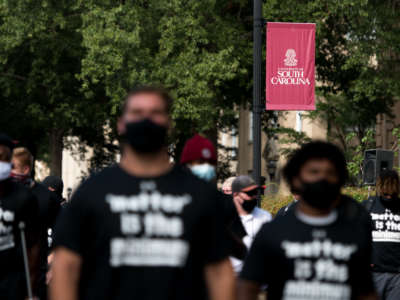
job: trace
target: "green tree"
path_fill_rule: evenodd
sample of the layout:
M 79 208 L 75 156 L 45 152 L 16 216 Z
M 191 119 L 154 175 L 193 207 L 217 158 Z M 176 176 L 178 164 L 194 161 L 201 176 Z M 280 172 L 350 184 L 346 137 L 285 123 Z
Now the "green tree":
M 185 140 L 196 132 L 205 133 L 216 142 L 217 132 L 237 126 L 237 106 L 251 101 L 252 73 L 252 1 L 238 0 L 205 1 L 163 0 L 115 1 L 105 0 L 5 0 L 0 2 L 0 100 L 2 107 L 0 125 L 16 138 L 30 145 L 38 157 L 49 157 L 52 173 L 60 174 L 60 155 L 62 148 L 69 146 L 64 138 L 71 135 L 78 136 L 85 145 L 94 147 L 93 168 L 111 162 L 117 149 L 112 143 L 116 137 L 115 122 L 121 100 L 127 90 L 138 84 L 159 83 L 172 90 L 176 102 L 173 109 L 175 128 L 171 140 L 175 147 L 172 154 L 177 158 Z M 316 64 L 319 84 L 318 93 L 327 100 L 320 103 L 315 117 L 327 119 L 332 136 L 337 133 L 344 140 L 348 129 L 356 131 L 359 139 L 365 135 L 365 130 L 373 126 L 377 113 L 386 113 L 399 89 L 398 72 L 390 72 L 393 62 L 398 62 L 399 43 L 398 4 L 395 0 L 376 1 L 358 0 L 333 1 L 323 0 L 306 1 L 302 0 L 268 0 L 264 6 L 264 16 L 271 21 L 317 22 L 317 49 Z M 272 114 L 264 113 L 265 125 L 269 124 Z M 271 135 L 271 128 L 266 125 L 266 131 Z
M 177 148 L 175 156 L 179 156 L 183 142 L 195 132 L 207 133 L 216 140 L 216 130 L 231 125 L 235 119 L 234 104 L 242 103 L 250 99 L 250 89 L 251 51 L 249 29 L 244 17 L 249 10 L 244 1 L 184 1 L 180 0 L 166 1 L 150 1 L 117 3 L 85 1 L 81 4 L 87 7 L 82 17 L 82 37 L 87 53 L 83 60 L 81 77 L 84 82 L 84 88 L 102 81 L 103 86 L 115 109 L 118 105 L 126 89 L 138 83 L 159 83 L 172 90 L 176 100 L 173 111 L 175 126 L 173 141 Z
M 50 163 L 52 174 L 61 175 L 61 155 L 64 144 L 62 139 L 68 135 L 74 134 L 84 128 L 81 133 L 83 138 L 90 138 L 103 128 L 108 102 L 104 92 L 99 87 L 93 87 L 89 98 L 81 90 L 82 83 L 77 76 L 81 71 L 81 60 L 85 52 L 79 30 L 82 23 L 80 16 L 70 1 L 46 1 L 1 1 L 0 6 L 0 68 L 1 114 L 1 127 L 23 143 L 30 145 L 33 153 L 40 157 L 47 157 Z
M 319 100 L 316 111 L 310 114 L 310 118 L 319 118 L 325 120 L 328 125 L 328 133 L 331 139 L 341 142 L 343 147 L 347 149 L 346 135 L 353 131 L 360 144 L 369 129 L 375 126 L 377 114 L 390 114 L 391 108 L 400 90 L 398 74 L 390 70 L 399 66 L 399 22 L 400 18 L 399 1 L 377 1 L 357 0 L 335 1 L 318 0 L 310 1 L 281 1 L 273 0 L 267 2 L 263 9 L 268 21 L 312 22 L 317 24 L 316 41 L 316 59 L 317 93 Z
M 32 142 L 39 153 L 49 153 L 51 168 L 54 173 L 60 174 L 60 152 L 65 145 L 64 136 L 77 135 L 86 145 L 95 147 L 94 166 L 110 160 L 117 150 L 108 136 L 115 137 L 114 124 L 121 100 L 126 90 L 138 84 L 159 83 L 172 90 L 176 101 L 172 115 L 177 127 L 171 140 L 177 147 L 174 153 L 177 157 L 184 141 L 195 132 L 204 132 L 215 138 L 218 129 L 231 126 L 235 121 L 234 104 L 250 100 L 251 38 L 251 19 L 247 18 L 251 10 L 245 1 L 185 1 L 181 0 L 169 1 L 154 0 L 148 1 L 100 1 L 78 0 L 64 1 L 38 0 L 10 1 L 0 2 L 0 67 L 5 71 L 0 74 L 1 102 L 5 108 L 1 113 L 10 118 L 3 126 L 18 139 Z M 106 136 L 107 128 L 112 130 Z M 15 126 L 16 120 L 21 126 Z

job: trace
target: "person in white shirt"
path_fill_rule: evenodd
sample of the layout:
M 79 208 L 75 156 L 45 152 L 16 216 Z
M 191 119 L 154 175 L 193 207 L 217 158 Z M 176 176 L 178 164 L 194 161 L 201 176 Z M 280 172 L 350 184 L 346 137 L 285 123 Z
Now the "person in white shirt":
M 243 237 L 243 242 L 246 246 L 247 249 L 249 249 L 257 233 L 263 224 L 272 220 L 272 217 L 270 213 L 257 207 L 257 193 L 259 188 L 251 177 L 244 175 L 237 177 L 232 183 L 233 200 L 243 225 L 246 231 L 247 235 Z M 231 262 L 236 274 L 240 273 L 243 265 L 243 261 L 236 258 L 231 257 Z

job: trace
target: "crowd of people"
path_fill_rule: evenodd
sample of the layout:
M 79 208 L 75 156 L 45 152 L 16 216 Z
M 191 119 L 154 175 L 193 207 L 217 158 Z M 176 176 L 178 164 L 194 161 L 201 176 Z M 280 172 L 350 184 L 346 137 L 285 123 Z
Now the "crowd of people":
M 33 179 L 33 158 L 28 149 L 16 146 L 11 138 L 0 133 L 0 300 L 44 299 L 59 300 L 125 299 L 152 300 L 254 300 L 267 293 L 267 300 L 351 300 L 400 299 L 400 219 L 399 176 L 393 169 L 382 172 L 377 181 L 377 194 L 360 203 L 341 193 L 348 178 L 345 156 L 338 147 L 328 142 L 314 141 L 303 145 L 290 156 L 282 172 L 293 196 L 293 202 L 282 208 L 275 217 L 259 207 L 259 196 L 265 189 L 247 175 L 229 178 L 218 191 L 216 180 L 217 153 L 211 141 L 198 134 L 186 142 L 179 164 L 172 164 L 168 152 L 168 135 L 172 127 L 171 116 L 172 98 L 163 89 L 147 86 L 130 91 L 124 100 L 117 124 L 122 154 L 120 161 L 83 181 L 67 203 L 62 197 L 63 185 L 61 178 L 50 176 L 40 183 Z

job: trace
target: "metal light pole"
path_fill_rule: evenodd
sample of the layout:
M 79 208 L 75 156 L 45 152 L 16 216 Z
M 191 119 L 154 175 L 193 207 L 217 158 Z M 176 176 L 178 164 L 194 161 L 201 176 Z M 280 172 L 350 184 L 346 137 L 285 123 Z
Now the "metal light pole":
M 260 185 L 261 169 L 261 115 L 264 108 L 262 101 L 262 75 L 261 71 L 262 63 L 262 30 L 264 21 L 262 17 L 262 0 L 254 0 L 254 5 L 253 16 L 254 20 L 253 37 L 253 177 L 257 185 Z

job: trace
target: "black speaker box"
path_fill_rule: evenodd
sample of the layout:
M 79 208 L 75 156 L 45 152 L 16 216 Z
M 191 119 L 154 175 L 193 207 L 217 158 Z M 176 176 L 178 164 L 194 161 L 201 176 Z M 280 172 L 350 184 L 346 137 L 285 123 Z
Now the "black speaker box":
M 393 167 L 394 155 L 393 151 L 377 149 L 371 149 L 365 151 L 364 155 L 363 172 L 363 185 L 375 185 L 377 179 L 382 171 L 387 170 L 391 170 Z

